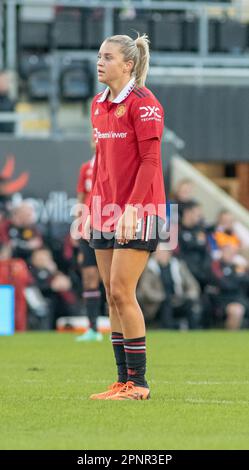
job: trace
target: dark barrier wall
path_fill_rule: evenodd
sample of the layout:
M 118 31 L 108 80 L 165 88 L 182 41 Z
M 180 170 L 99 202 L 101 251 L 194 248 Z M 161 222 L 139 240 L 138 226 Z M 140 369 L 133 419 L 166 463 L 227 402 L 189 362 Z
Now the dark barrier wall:
M 166 126 L 173 130 L 181 138 L 185 141 L 185 147 L 181 154 L 187 159 L 191 161 L 216 162 L 249 162 L 249 82 L 248 86 L 224 85 L 204 85 L 188 84 L 184 85 L 180 84 L 153 85 L 151 87 L 156 95 L 164 106 L 166 119 Z
M 25 174 L 28 179 L 24 186 L 18 190 L 14 197 L 18 199 L 23 198 L 30 199 L 36 211 L 38 221 L 44 224 L 48 222 L 56 222 L 67 223 L 71 221 L 70 212 L 72 207 L 76 202 L 76 184 L 80 167 L 82 163 L 88 160 L 92 154 L 87 139 L 85 142 L 78 140 L 28 140 L 4 139 L 0 138 L 0 173 L 8 160 L 8 155 L 13 155 L 15 160 L 15 168 L 9 181 L 16 183 Z
M 16 163 L 15 168 L 15 172 L 12 179 L 16 178 L 23 172 L 29 172 L 29 180 L 23 191 L 26 197 L 33 196 L 44 198 L 51 190 L 56 191 L 65 191 L 71 196 L 75 196 L 77 177 L 81 164 L 91 158 L 92 154 L 88 141 L 76 140 L 47 140 L 0 139 L 0 172 L 6 160 L 7 155 L 14 155 Z

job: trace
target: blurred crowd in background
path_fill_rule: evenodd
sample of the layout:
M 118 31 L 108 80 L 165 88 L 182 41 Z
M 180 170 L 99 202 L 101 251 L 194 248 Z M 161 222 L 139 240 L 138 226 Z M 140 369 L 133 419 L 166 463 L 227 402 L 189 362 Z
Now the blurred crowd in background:
M 176 188 L 170 202 L 178 204 L 179 216 L 179 238 L 177 248 L 173 251 L 167 250 L 167 242 L 163 241 L 159 244 L 157 251 L 151 255 L 146 268 L 139 282 L 137 294 L 147 325 L 156 328 L 181 329 L 218 328 L 237 329 L 249 327 L 249 233 L 228 210 L 221 211 L 213 227 L 206 225 L 201 205 L 193 197 L 193 183 L 189 180 L 182 180 Z M 57 317 L 84 315 L 83 290 L 80 269 L 82 258 L 77 241 L 71 239 L 70 226 L 36 223 L 36 215 L 33 207 L 25 200 L 13 205 L 13 194 L 6 194 L 7 184 L 2 174 L 0 182 L 0 284 L 12 284 L 15 288 L 15 298 L 16 330 L 21 331 L 28 329 L 55 329 Z M 104 289 L 101 285 L 102 299 L 99 315 L 108 315 Z

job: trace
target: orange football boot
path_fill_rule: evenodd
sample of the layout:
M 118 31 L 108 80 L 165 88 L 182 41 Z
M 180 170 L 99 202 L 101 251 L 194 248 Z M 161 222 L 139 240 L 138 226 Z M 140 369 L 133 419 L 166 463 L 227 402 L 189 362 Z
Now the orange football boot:
M 97 394 L 92 394 L 90 397 L 90 399 L 97 400 L 102 400 L 109 399 L 114 395 L 118 393 L 124 386 L 125 385 L 124 383 L 116 382 L 109 386 L 107 391 Z
M 150 391 L 148 388 L 135 385 L 133 381 L 129 381 L 115 394 L 113 395 L 108 399 L 113 400 L 146 400 L 150 398 Z

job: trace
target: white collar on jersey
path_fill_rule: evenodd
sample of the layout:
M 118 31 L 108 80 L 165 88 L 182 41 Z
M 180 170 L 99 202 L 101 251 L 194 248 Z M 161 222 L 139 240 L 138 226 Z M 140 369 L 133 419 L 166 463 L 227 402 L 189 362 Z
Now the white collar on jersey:
M 121 91 L 117 97 L 111 102 L 114 103 L 120 103 L 126 98 L 127 98 L 134 88 L 135 86 L 135 78 L 132 78 L 128 83 Z M 101 95 L 97 102 L 104 102 L 106 99 L 108 95 L 110 90 L 108 86 Z

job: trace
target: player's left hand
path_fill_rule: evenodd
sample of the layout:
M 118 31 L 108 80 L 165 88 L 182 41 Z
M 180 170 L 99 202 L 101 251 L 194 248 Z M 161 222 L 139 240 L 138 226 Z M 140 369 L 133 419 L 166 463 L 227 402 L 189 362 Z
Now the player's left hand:
M 130 205 L 126 205 L 126 208 L 124 212 L 120 218 L 117 225 L 116 232 L 116 238 L 118 243 L 122 245 L 126 244 L 131 240 L 137 239 L 136 238 L 137 215 L 138 209 L 135 207 Z

